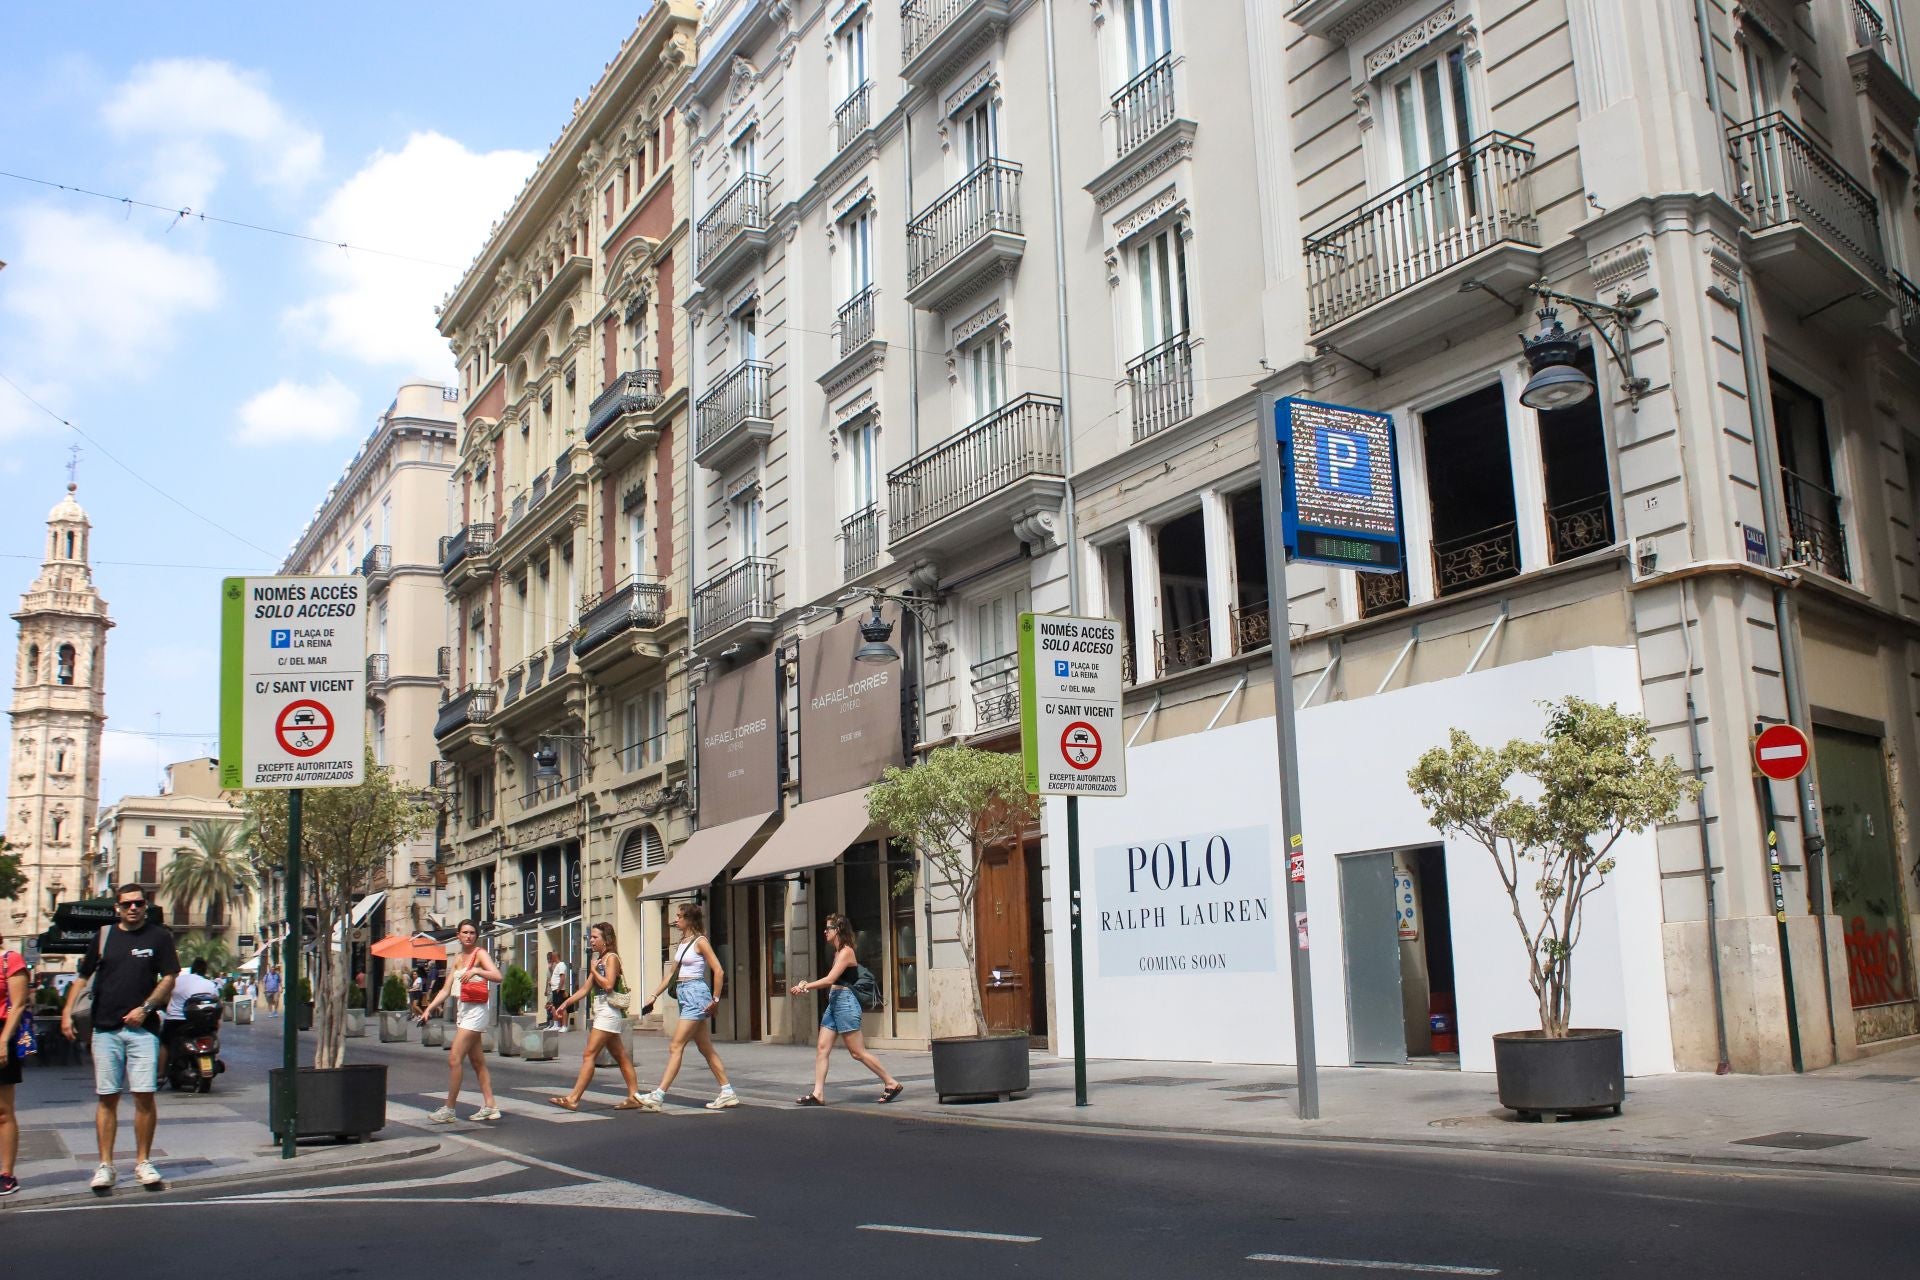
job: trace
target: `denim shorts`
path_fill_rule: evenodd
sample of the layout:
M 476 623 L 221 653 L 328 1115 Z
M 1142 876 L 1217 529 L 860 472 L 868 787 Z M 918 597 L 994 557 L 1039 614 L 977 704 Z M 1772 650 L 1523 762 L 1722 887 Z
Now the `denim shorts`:
M 677 985 L 677 997 L 681 1019 L 702 1020 L 709 1016 L 708 1007 L 714 1000 L 710 985 L 704 980 L 681 979 Z
M 151 1094 L 157 1091 L 159 1037 L 148 1031 L 123 1027 L 117 1030 L 95 1029 L 92 1036 L 97 1095 L 108 1096 L 126 1092 Z
M 821 1026 L 838 1034 L 857 1032 L 861 1029 L 862 1009 L 851 988 L 843 985 L 834 985 L 830 989 L 826 1008 L 821 1020 Z

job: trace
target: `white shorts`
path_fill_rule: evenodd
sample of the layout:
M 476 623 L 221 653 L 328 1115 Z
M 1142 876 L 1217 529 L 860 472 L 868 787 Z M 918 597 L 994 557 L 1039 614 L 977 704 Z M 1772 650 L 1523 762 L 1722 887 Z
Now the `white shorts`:
M 458 1005 L 456 1024 L 457 1029 L 484 1033 L 488 1025 L 488 1004 L 484 1002 L 471 1003 L 462 1001 Z
M 591 1030 L 620 1034 L 625 1029 L 626 1014 L 612 1006 L 605 998 L 596 996 L 592 1003 Z

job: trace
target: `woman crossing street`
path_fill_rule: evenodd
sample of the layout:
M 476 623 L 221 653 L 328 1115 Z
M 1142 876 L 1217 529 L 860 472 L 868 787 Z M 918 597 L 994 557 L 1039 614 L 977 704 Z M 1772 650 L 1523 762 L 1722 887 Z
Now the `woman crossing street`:
M 641 1109 L 657 1112 L 663 1109 L 665 1094 L 677 1075 L 689 1040 L 697 1047 L 721 1087 L 718 1095 L 706 1105 L 711 1111 L 736 1107 L 739 1102 L 712 1041 L 709 1023 L 724 986 L 725 973 L 703 931 L 704 916 L 701 906 L 685 902 L 678 907 L 676 922 L 682 937 L 674 959 L 642 1010 L 646 1014 L 663 993 L 674 995 L 681 1015 L 669 1046 L 666 1065 L 659 1086 L 639 1099 Z
M 442 1002 L 454 995 L 457 1007 L 455 1029 L 449 1052 L 449 1088 L 445 1104 L 427 1116 L 432 1123 L 447 1124 L 457 1120 L 455 1108 L 463 1083 L 463 1063 L 471 1061 L 482 1096 L 482 1106 L 470 1117 L 477 1121 L 492 1121 L 500 1118 L 482 1048 L 482 1036 L 488 1024 L 490 985 L 502 981 L 501 973 L 480 942 L 477 922 L 467 919 L 456 930 L 461 954 L 447 967 L 446 978 L 439 992 L 427 1004 L 420 1019 L 423 1025 Z
M 646 1109 L 639 1095 L 637 1080 L 624 1035 L 628 998 L 611 923 L 596 923 L 589 929 L 590 966 L 579 989 L 552 1005 L 553 1023 L 560 1024 L 569 1008 L 590 997 L 589 1032 L 578 1077 L 570 1093 L 548 1099 L 552 1105 L 574 1112 L 592 1081 L 597 1055 L 604 1048 L 612 1054 L 624 1080 L 626 1097 L 613 1108 L 617 1110 Z

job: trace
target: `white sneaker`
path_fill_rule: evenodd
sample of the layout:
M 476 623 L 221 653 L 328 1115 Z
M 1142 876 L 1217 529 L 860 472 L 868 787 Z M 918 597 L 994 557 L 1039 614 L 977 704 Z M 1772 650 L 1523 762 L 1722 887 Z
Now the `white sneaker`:
M 166 1186 L 164 1177 L 150 1161 L 139 1161 L 134 1167 L 134 1172 L 137 1180 L 145 1188 L 152 1190 L 162 1189 Z
M 502 1112 L 496 1107 L 489 1106 L 480 1108 L 469 1118 L 474 1121 L 487 1122 L 498 1120 L 502 1118 Z
M 115 1169 L 112 1165 L 103 1163 L 98 1165 L 90 1183 L 90 1189 L 96 1192 L 105 1192 L 110 1191 L 117 1181 L 117 1174 Z
M 664 1095 L 660 1091 L 656 1090 L 645 1094 L 638 1095 L 636 1100 L 640 1110 L 657 1113 L 663 1110 Z
M 455 1110 L 451 1107 L 443 1105 L 427 1115 L 428 1122 L 436 1124 L 452 1124 L 458 1119 Z
M 725 1087 L 714 1100 L 706 1104 L 706 1109 L 713 1110 L 719 1110 L 733 1108 L 740 1105 L 739 1098 L 731 1087 Z

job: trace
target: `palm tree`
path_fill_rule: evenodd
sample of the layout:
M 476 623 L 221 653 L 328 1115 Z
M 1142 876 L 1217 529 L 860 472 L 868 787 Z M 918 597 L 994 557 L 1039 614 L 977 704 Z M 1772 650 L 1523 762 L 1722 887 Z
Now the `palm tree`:
M 179 941 L 177 945 L 178 959 L 182 965 L 189 966 L 196 960 L 205 960 L 210 974 L 223 975 L 233 967 L 233 954 L 222 939 L 199 932 L 195 932 Z
M 194 903 L 246 905 L 252 901 L 257 885 L 257 873 L 247 852 L 248 838 L 240 822 L 202 819 L 189 824 L 188 835 L 192 845 L 177 852 L 162 877 L 161 889 L 169 895 L 179 916 L 178 924 L 186 924 Z

